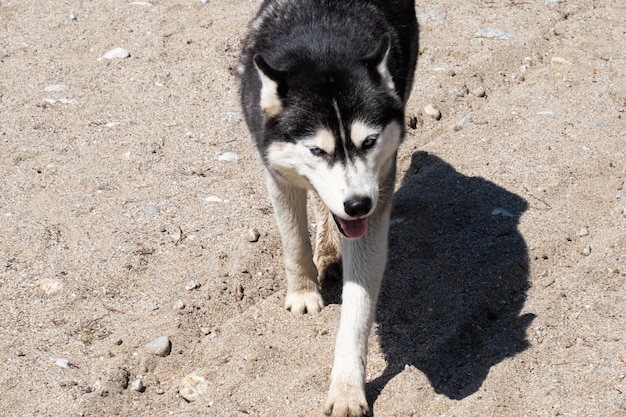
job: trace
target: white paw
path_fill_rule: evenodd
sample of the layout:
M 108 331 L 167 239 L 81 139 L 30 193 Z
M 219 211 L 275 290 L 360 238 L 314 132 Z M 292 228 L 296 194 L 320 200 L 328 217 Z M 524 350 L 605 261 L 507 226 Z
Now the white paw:
M 287 294 L 285 304 L 285 308 L 291 311 L 292 313 L 301 314 L 312 313 L 310 314 L 318 313 L 324 306 L 322 297 L 317 290 L 304 292 L 292 292 Z
M 363 383 L 352 384 L 347 381 L 336 382 L 332 381 L 325 407 L 325 415 L 332 417 L 361 417 L 369 415 L 370 410 L 365 395 Z

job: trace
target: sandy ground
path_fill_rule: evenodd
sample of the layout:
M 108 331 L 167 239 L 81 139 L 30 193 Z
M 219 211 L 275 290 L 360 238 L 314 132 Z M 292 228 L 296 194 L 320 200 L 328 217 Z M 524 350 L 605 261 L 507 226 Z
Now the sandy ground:
M 1 0 L 0 11 L 0 416 L 319 416 L 325 399 L 340 309 L 340 283 L 323 287 L 327 307 L 318 315 L 297 317 L 282 309 L 285 293 L 280 242 L 262 175 L 239 109 L 235 66 L 247 23 L 261 2 L 228 0 L 70 1 Z M 408 134 L 399 156 L 398 185 L 390 239 L 390 259 L 370 347 L 367 391 L 375 416 L 626 416 L 626 195 L 626 4 L 622 1 L 439 1 L 417 4 L 421 29 L 420 53 L 413 94 L 407 109 Z M 145 345 L 161 336 L 168 336 L 172 350 L 156 356 Z M 128 58 L 98 59 L 117 46 L 130 51 Z M 442 112 L 438 121 L 423 110 L 429 104 Z M 249 242 L 250 228 L 259 230 L 258 242 Z

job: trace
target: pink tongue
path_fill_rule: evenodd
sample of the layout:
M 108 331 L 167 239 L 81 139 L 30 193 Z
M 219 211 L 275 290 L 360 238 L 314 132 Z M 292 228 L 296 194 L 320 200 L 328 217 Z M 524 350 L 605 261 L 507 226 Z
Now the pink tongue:
M 348 237 L 353 238 L 359 238 L 365 234 L 367 227 L 367 218 L 363 218 L 354 220 L 347 220 L 339 218 L 337 219 L 341 225 L 343 231 Z

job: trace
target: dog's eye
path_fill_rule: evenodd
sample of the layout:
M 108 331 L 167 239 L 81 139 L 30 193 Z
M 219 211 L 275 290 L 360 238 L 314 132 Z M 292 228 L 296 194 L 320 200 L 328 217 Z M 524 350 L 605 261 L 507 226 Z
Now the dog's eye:
M 376 144 L 378 137 L 377 133 L 372 135 L 369 135 L 365 140 L 362 145 L 362 149 L 365 150 L 372 148 Z
M 311 153 L 315 156 L 322 156 L 326 155 L 326 152 L 320 148 L 315 147 L 309 149 Z

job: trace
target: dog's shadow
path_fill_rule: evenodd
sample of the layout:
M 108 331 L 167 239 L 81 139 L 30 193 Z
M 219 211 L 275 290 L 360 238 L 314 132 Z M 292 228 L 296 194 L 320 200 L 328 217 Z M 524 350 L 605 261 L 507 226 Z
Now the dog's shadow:
M 532 314 L 520 315 L 528 288 L 528 249 L 517 227 L 519 219 L 528 206 L 524 199 L 484 179 L 462 175 L 438 157 L 422 152 L 412 154 L 412 163 L 395 198 L 389 244 L 389 259 L 377 310 L 378 335 L 387 360 L 387 367 L 383 374 L 367 384 L 368 400 L 372 405 L 388 382 L 408 365 L 413 365 L 427 376 L 435 392 L 457 400 L 462 399 L 478 390 L 486 378 L 492 366 L 528 348 L 525 332 L 534 318 Z

